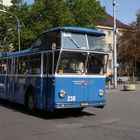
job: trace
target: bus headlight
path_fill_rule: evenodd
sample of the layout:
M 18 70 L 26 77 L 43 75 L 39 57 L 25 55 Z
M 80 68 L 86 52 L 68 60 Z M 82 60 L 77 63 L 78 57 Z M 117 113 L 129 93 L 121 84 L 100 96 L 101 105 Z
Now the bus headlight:
M 104 94 L 104 90 L 100 89 L 98 92 L 98 93 L 101 98 Z
M 63 90 L 62 89 L 59 93 L 59 97 L 62 98 L 64 98 L 66 96 L 66 92 Z

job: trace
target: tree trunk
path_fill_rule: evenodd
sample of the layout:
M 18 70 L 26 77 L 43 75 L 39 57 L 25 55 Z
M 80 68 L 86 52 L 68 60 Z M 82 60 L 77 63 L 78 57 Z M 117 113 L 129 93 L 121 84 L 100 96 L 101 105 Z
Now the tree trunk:
M 135 79 L 135 71 L 136 67 L 135 69 L 136 65 L 136 61 L 134 59 L 132 66 L 133 66 L 132 69 L 132 83 L 134 83 Z

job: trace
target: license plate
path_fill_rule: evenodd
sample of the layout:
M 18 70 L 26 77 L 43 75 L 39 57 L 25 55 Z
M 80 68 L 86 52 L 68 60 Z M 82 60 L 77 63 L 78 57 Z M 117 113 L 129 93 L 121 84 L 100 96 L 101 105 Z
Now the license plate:
M 81 106 L 88 106 L 88 103 L 81 103 Z

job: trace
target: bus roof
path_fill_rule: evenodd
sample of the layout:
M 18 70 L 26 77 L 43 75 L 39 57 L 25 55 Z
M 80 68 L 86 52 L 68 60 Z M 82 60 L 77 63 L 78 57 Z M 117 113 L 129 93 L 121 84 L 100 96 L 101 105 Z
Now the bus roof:
M 93 34 L 99 36 L 105 36 L 105 33 L 103 33 L 99 31 L 87 28 L 77 27 L 67 26 L 63 26 L 61 27 L 56 28 L 49 30 L 48 30 L 42 33 L 54 32 L 65 31 L 73 32 L 80 33 L 82 33 Z
M 31 48 L 28 49 L 14 52 L 8 52 L 6 53 L 6 57 L 11 57 L 19 55 L 30 54 L 32 52 L 31 49 Z
M 86 28 L 78 27 L 66 26 L 62 26 L 64 27 L 60 27 L 48 30 L 40 34 L 40 35 L 44 33 L 54 32 L 67 31 L 71 32 L 80 33 L 93 34 L 99 36 L 105 36 L 105 34 L 96 30 Z M 1 55 L 0 54 L 0 58 L 9 57 L 18 56 L 16 55 L 21 55 L 30 54 L 32 52 L 32 48 L 30 48 L 28 49 L 14 52 L 10 52 L 4 53 Z

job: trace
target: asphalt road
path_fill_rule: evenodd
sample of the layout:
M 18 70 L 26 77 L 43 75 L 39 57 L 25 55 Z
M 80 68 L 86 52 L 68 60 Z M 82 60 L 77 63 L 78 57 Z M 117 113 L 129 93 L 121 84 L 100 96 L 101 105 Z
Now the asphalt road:
M 140 138 L 140 88 L 139 90 L 140 85 L 137 85 L 137 89 L 134 91 L 125 92 L 127 91 L 113 90 L 107 91 L 107 106 L 103 109 L 88 108 L 84 109 L 81 113 L 65 112 L 58 112 L 52 113 L 40 111 L 34 116 L 28 115 L 22 106 L 0 100 L 0 140 L 139 140 Z

